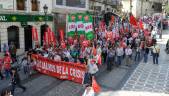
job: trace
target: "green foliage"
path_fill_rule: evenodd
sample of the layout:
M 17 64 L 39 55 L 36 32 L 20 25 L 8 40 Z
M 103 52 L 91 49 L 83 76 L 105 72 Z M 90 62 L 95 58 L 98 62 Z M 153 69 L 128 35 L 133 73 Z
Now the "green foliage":
M 167 13 L 169 13 L 169 5 L 166 5 L 165 8 L 164 8 Z

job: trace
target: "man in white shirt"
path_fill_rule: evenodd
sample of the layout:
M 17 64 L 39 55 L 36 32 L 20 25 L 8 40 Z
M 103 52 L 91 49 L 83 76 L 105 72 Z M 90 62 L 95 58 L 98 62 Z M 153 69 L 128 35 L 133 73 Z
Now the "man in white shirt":
M 131 45 L 127 46 L 126 50 L 125 48 L 126 61 L 126 65 L 129 66 L 131 64 L 132 54 L 132 50 L 130 46 Z
M 119 67 L 121 64 L 121 63 L 124 53 L 123 46 L 122 48 L 119 44 L 119 46 L 116 50 L 117 58 L 117 63 Z
M 101 46 L 99 44 L 97 47 L 97 54 L 101 54 L 102 53 Z

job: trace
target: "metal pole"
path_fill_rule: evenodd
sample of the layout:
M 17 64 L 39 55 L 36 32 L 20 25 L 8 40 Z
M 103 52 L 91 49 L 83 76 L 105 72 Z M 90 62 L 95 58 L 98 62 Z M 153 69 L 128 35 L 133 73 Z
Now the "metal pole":
M 47 15 L 46 17 L 47 13 L 45 11 L 45 25 L 47 25 Z
M 130 0 L 130 13 L 132 13 L 132 0 Z
M 93 23 L 94 27 L 95 27 L 95 0 L 93 0 L 93 9 L 92 7 L 93 11 L 93 21 L 94 25 Z

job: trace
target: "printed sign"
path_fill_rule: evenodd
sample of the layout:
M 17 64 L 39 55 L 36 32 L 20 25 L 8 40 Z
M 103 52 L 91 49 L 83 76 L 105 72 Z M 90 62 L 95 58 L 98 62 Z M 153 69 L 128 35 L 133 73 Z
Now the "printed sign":
M 84 65 L 75 63 L 67 62 L 60 61 L 60 62 L 52 60 L 49 59 L 38 55 L 32 55 L 33 59 L 34 61 L 35 59 L 36 66 L 36 70 L 44 74 L 51 76 L 56 77 L 60 79 L 70 80 L 75 82 L 78 83 L 83 84 L 85 74 L 86 70 L 86 66 Z

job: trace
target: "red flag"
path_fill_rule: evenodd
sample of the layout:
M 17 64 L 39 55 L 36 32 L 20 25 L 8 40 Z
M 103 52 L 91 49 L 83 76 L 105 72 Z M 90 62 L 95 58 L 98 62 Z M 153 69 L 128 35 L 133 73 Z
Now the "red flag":
M 51 36 L 50 39 L 51 43 L 55 46 L 56 44 L 56 38 L 54 32 L 50 32 Z
M 38 33 L 36 28 L 35 32 L 36 34 L 36 41 L 38 41 Z
M 137 26 L 137 22 L 136 18 L 132 15 L 130 17 L 130 24 L 136 26 Z
M 51 31 L 51 28 L 49 27 L 46 28 L 46 31 L 47 33 L 45 35 L 47 35 L 45 36 L 48 44 L 50 44 L 53 41 L 51 40 L 52 39 L 52 31 Z M 47 36 L 47 37 L 46 36 Z
M 94 77 L 92 77 L 92 87 L 95 93 L 99 93 L 101 90 L 101 88 L 96 81 Z
M 64 33 L 63 29 L 61 29 L 59 30 L 60 34 L 60 41 L 64 41 Z
M 53 43 L 56 48 L 56 42 L 57 44 L 56 37 L 54 35 L 54 42 Z
M 98 55 L 98 64 L 101 65 L 102 65 L 102 60 L 101 55 L 102 54 Z
M 38 33 L 36 28 L 34 27 L 32 27 L 32 38 L 34 41 L 38 41 Z
M 140 20 L 139 23 L 139 27 L 140 29 L 144 29 L 142 20 Z
M 49 32 L 51 32 L 51 28 L 49 27 L 47 27 L 46 31 Z
M 44 44 L 47 45 L 48 45 L 49 41 L 48 36 L 48 32 L 45 32 L 44 35 Z
M 97 51 L 95 47 L 93 46 L 92 52 L 95 57 L 97 55 Z
M 52 43 L 54 40 L 54 34 L 51 30 L 51 32 L 47 32 L 49 33 L 49 37 L 47 38 L 49 38 L 49 42 Z

